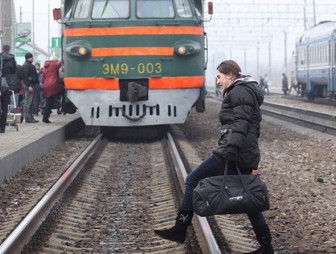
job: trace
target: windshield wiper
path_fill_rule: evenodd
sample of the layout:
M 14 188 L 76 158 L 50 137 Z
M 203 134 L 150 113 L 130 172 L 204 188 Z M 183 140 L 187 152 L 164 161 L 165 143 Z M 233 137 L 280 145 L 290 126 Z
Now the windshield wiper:
M 102 18 L 104 14 L 108 4 L 109 0 L 106 0 L 104 7 L 101 14 L 101 16 Z

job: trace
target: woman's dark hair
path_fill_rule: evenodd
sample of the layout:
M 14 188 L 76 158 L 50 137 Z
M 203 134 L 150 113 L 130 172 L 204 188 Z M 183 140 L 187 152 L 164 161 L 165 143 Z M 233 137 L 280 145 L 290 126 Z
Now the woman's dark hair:
M 235 61 L 231 60 L 228 60 L 221 62 L 217 68 L 218 71 L 226 75 L 231 73 L 237 77 L 241 76 L 241 69 L 240 67 Z

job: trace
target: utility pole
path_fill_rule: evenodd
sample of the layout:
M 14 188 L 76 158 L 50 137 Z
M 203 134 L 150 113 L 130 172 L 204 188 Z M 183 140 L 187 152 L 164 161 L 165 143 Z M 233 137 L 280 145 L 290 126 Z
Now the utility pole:
M 316 13 L 315 4 L 315 0 L 313 0 L 313 9 L 314 23 L 314 27 L 316 24 Z
M 50 0 L 48 0 L 48 56 L 51 56 L 51 49 L 50 34 Z
M 269 74 L 269 78 L 273 77 L 272 76 L 272 63 L 271 48 L 271 41 L 269 41 L 269 72 L 268 70 Z
M 285 73 L 287 73 L 287 33 L 288 32 L 284 31 L 284 59 Z
M 257 49 L 257 72 L 259 73 L 260 72 L 259 65 L 259 44 L 258 42 Z
M 12 46 L 10 47 L 13 48 L 11 26 L 12 28 L 12 21 L 11 17 L 12 11 L 11 4 L 11 0 L 2 0 L 2 22 L 3 26 L 2 37 L 2 45 L 6 45 L 5 44 Z
M 244 48 L 244 69 L 246 73 L 247 67 L 247 50 L 248 49 Z
M 37 56 L 35 54 L 35 22 L 34 18 L 35 20 L 34 7 L 34 0 L 32 0 L 32 39 L 33 53 L 32 53 L 34 57 L 35 60 L 36 58 L 35 62 L 37 60 Z
M 306 9 L 307 1 L 305 0 L 304 3 L 304 18 L 303 16 L 304 20 L 304 31 L 308 30 L 307 29 L 306 20 Z

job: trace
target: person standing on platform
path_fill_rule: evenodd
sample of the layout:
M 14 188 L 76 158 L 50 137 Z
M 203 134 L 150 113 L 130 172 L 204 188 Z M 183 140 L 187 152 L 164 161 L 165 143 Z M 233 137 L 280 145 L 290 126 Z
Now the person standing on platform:
M 1 82 L 0 91 L 1 108 L 0 121 L 0 133 L 4 133 L 5 131 L 6 126 L 7 122 L 8 106 L 10 101 L 10 87 L 14 86 L 13 85 L 12 83 L 11 76 L 12 75 L 16 73 L 16 61 L 14 55 L 9 53 L 10 49 L 10 45 L 3 45 L 2 49 L 2 53 L 0 55 L 0 67 L 1 77 L 5 78 L 6 82 Z
M 39 121 L 34 119 L 33 115 L 34 99 L 36 87 L 37 86 L 39 82 L 37 73 L 36 68 L 33 64 L 33 55 L 30 53 L 26 53 L 25 56 L 26 61 L 24 63 L 22 67 L 22 72 L 23 80 L 25 87 L 24 113 L 25 122 L 28 123 L 36 123 Z
M 62 62 L 58 60 L 56 56 L 52 56 L 49 60 L 45 61 L 43 69 L 42 79 L 45 101 L 46 99 L 46 104 L 45 108 L 43 112 L 43 120 L 41 120 L 45 123 L 51 123 L 49 119 L 52 107 L 54 101 L 58 99 L 61 94 L 64 93 L 64 86 L 60 77 L 59 70 L 62 64 Z
M 270 81 L 267 74 L 266 73 L 263 79 L 263 86 L 264 84 L 263 88 L 266 95 L 269 95 L 269 91 Z
M 285 73 L 282 73 L 283 76 L 282 81 L 282 90 L 285 96 L 286 94 L 287 96 L 288 90 L 288 79 Z
M 299 94 L 299 92 L 296 79 L 294 71 L 291 72 L 290 86 L 288 94 L 290 95 L 290 94 L 293 88 L 296 92 L 298 96 Z
M 263 90 L 264 88 L 264 79 L 261 75 L 259 78 L 259 85 Z

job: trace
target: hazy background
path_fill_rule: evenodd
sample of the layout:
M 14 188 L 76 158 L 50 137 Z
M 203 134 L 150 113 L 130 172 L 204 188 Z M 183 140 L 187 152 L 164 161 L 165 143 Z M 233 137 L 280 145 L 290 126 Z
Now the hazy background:
M 34 35 L 34 40 L 37 45 L 42 48 L 49 52 L 51 51 L 50 46 L 50 38 L 55 37 L 59 37 L 61 32 L 61 26 L 57 22 L 53 20 L 52 13 L 52 9 L 60 7 L 60 0 L 14 0 L 14 3 L 16 15 L 16 19 L 17 23 L 22 23 L 28 22 L 32 23 L 32 36 Z M 32 11 L 34 6 L 34 12 Z
M 214 4 L 214 13 L 211 21 L 206 23 L 206 31 L 208 35 L 209 43 L 209 60 L 207 74 L 207 82 L 208 86 L 214 86 L 215 78 L 216 68 L 220 62 L 226 59 L 232 59 L 237 61 L 240 65 L 244 73 L 250 74 L 258 80 L 260 75 L 264 76 L 266 72 L 271 79 L 273 85 L 280 85 L 282 72 L 286 72 L 289 78 L 291 70 L 294 70 L 295 58 L 295 41 L 305 30 L 324 20 L 336 20 L 336 0 L 285 0 L 277 1 L 255 0 L 213 0 Z
M 295 40 L 307 29 L 323 20 L 336 20 L 336 0 L 239 0 L 213 0 L 214 6 L 214 13 L 211 20 L 205 24 L 209 43 L 208 50 L 208 68 L 206 72 L 208 86 L 214 86 L 216 69 L 217 65 L 225 59 L 234 59 L 241 65 L 244 73 L 250 74 L 257 79 L 266 73 L 271 77 L 274 85 L 280 82 L 282 72 L 286 72 L 289 77 L 290 71 L 294 69 L 295 53 Z M 17 22 L 34 22 L 34 41 L 39 46 L 50 52 L 50 38 L 60 36 L 60 25 L 52 19 L 52 9 L 60 7 L 60 0 L 14 0 Z M 205 18 L 210 18 L 206 13 Z M 34 7 L 34 19 L 33 16 L 33 5 Z

